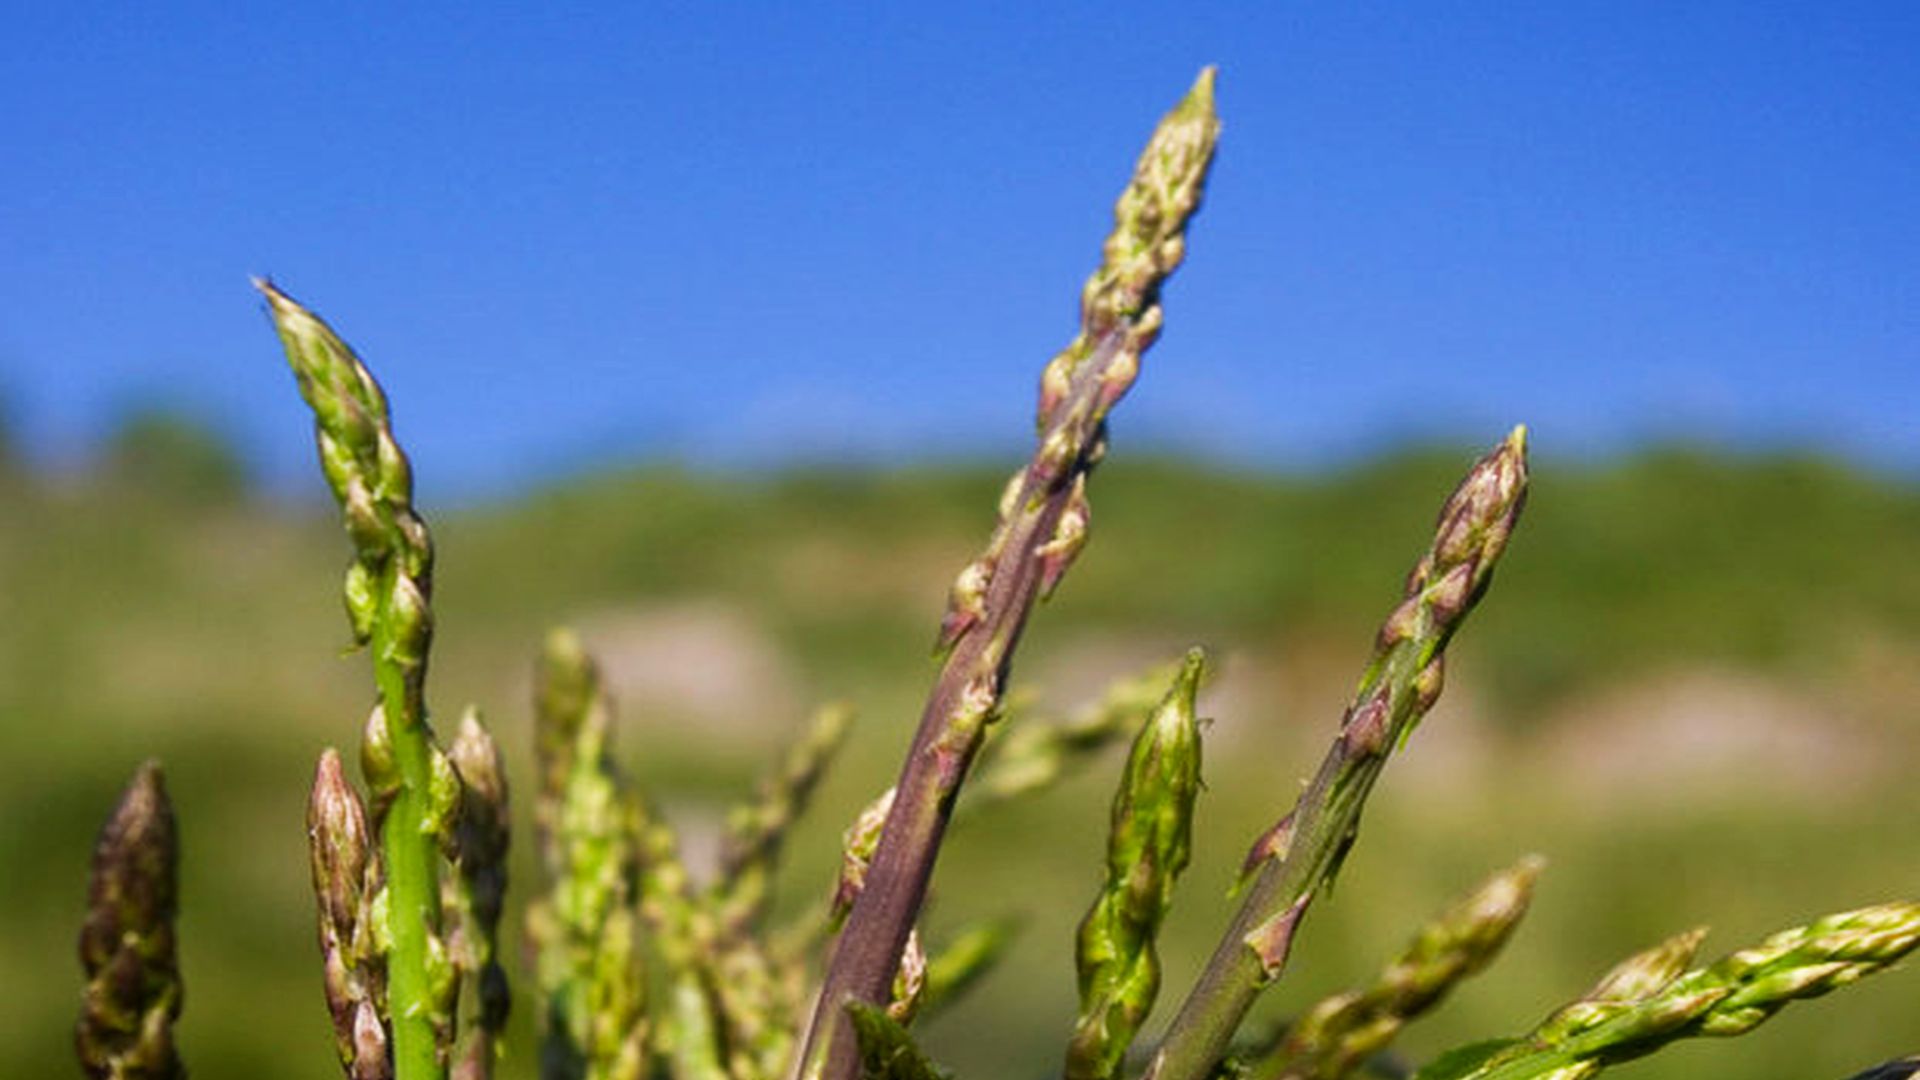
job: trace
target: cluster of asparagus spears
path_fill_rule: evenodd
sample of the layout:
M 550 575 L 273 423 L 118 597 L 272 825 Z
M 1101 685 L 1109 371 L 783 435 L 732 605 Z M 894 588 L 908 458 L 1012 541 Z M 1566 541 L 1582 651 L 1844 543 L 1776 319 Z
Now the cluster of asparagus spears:
M 899 776 L 849 827 L 836 888 L 798 920 L 772 926 L 769 901 L 783 840 L 850 728 L 847 709 L 827 707 L 729 823 L 722 857 L 710 881 L 689 874 L 670 828 L 615 765 L 612 702 L 582 642 L 562 629 L 545 642 L 537 677 L 535 831 L 543 882 L 527 914 L 541 1075 L 552 1080 L 931 1080 L 942 1075 L 908 1030 L 979 977 L 1007 944 L 1007 923 L 981 924 L 930 950 L 915 928 L 938 850 L 964 782 L 977 770 L 970 807 L 1039 790 L 1132 738 L 1112 808 L 1104 874 L 1076 941 L 1080 1005 L 1060 1068 L 1068 1080 L 1322 1080 L 1396 1068 L 1387 1052 L 1397 1032 L 1494 959 L 1525 913 L 1542 861 L 1524 858 L 1424 925 L 1370 984 L 1326 998 L 1283 1025 L 1248 1024 L 1250 1006 L 1281 975 L 1312 904 L 1336 879 L 1376 780 L 1442 691 L 1445 647 L 1487 588 L 1525 502 L 1528 477 L 1523 427 L 1475 462 L 1441 508 L 1435 533 L 1389 613 L 1323 762 L 1290 810 L 1252 844 L 1243 873 L 1241 906 L 1165 1032 L 1149 1044 L 1138 1038 L 1160 991 L 1156 939 L 1189 856 L 1203 726 L 1195 704 L 1208 664 L 1200 651 L 1121 683 L 1073 719 L 1007 726 L 1010 663 L 1029 614 L 1059 583 L 1089 535 L 1088 477 L 1107 452 L 1106 422 L 1162 327 L 1161 286 L 1184 257 L 1186 225 L 1199 206 L 1219 130 L 1209 69 L 1157 128 L 1120 200 L 1101 264 L 1082 290 L 1080 333 L 1042 372 L 1035 456 L 1010 478 L 988 546 L 958 574 L 937 637 L 941 666 Z M 493 1075 L 510 1001 L 498 950 L 510 813 L 499 749 L 472 708 L 443 747 L 425 705 L 433 549 L 381 391 L 367 368 L 328 326 L 269 283 L 259 284 L 315 423 L 320 458 L 354 549 L 344 591 L 352 632 L 371 657 L 376 695 L 359 747 L 364 798 L 331 748 L 319 760 L 307 813 L 325 992 L 341 1066 L 350 1080 L 479 1080 Z M 1895 903 L 1829 916 L 1690 970 L 1701 933 L 1689 932 L 1628 960 L 1525 1036 L 1463 1047 L 1421 1068 L 1419 1080 L 1571 1080 L 1686 1037 L 1745 1033 L 1791 1001 L 1818 995 L 1889 966 L 1920 944 L 1920 903 Z M 158 765 L 142 767 L 100 836 L 81 951 L 88 979 L 76 1043 L 87 1073 L 100 1077 L 183 1077 L 171 1030 L 182 1000 L 173 933 L 177 834 Z M 1920 1075 L 1912 1058 L 1860 1074 L 1885 1080 Z

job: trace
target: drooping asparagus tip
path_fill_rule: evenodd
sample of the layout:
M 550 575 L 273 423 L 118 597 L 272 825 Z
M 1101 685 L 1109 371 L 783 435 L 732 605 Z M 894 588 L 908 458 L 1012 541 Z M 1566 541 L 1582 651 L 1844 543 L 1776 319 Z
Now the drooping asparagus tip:
M 89 1076 L 176 1078 L 185 1075 L 174 1048 L 171 1026 L 179 1014 L 182 994 L 175 954 L 174 919 L 177 906 L 177 829 L 161 768 L 154 760 L 141 764 L 101 831 L 94 854 L 87 915 L 79 940 L 80 957 L 88 980 L 74 1040 L 78 1056 Z

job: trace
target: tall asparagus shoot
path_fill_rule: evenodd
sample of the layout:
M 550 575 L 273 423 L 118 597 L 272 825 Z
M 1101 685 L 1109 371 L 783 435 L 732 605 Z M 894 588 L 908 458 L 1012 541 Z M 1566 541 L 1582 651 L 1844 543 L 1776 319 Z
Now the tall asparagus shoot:
M 1756 946 L 1735 952 L 1708 967 L 1682 972 L 1697 948 L 1703 932 L 1689 932 L 1623 962 L 1581 999 L 1555 1013 L 1525 1038 L 1474 1045 L 1449 1053 L 1420 1071 L 1416 1080 L 1585 1080 L 1611 1065 L 1643 1056 L 1681 1038 L 1745 1034 L 1793 1001 L 1821 995 L 1888 967 L 1920 945 L 1920 902 L 1893 903 L 1825 916 L 1807 925 L 1774 934 Z
M 1312 1006 L 1293 1022 L 1274 1050 L 1244 1073 L 1251 1080 L 1337 1080 L 1353 1073 L 1369 1058 L 1382 1052 L 1407 1023 L 1436 1006 L 1454 986 L 1491 964 L 1524 916 L 1544 861 L 1530 857 L 1492 876 L 1475 891 L 1421 928 L 1407 948 L 1367 988 L 1335 994 Z
M 255 282 L 265 298 L 302 394 L 312 409 L 321 468 L 338 502 L 355 552 L 344 582 L 346 607 L 356 644 L 369 647 L 379 702 L 366 727 L 360 757 L 382 843 L 387 886 L 388 990 L 396 1074 L 399 1080 L 437 1080 L 445 1076 L 457 982 L 440 931 L 440 847 L 449 845 L 462 794 L 457 772 L 432 738 L 423 690 L 432 628 L 429 600 L 433 551 L 426 524 L 413 510 L 411 467 L 393 435 L 385 395 L 366 366 L 328 326 L 269 282 Z
M 1155 942 L 1161 922 L 1171 904 L 1173 886 L 1189 860 L 1192 813 L 1200 785 L 1200 723 L 1194 701 L 1205 660 L 1198 649 L 1190 653 L 1171 690 L 1135 739 L 1112 810 L 1105 883 L 1079 928 L 1077 953 L 1080 1011 L 1067 1052 L 1064 1074 L 1067 1080 L 1111 1080 L 1118 1075 L 1128 1048 L 1155 1001 L 1161 978 Z
M 548 889 L 529 912 L 529 935 L 537 949 L 536 970 L 542 996 L 542 1076 L 564 1080 L 638 1080 L 645 1066 L 645 985 L 639 917 L 639 859 L 632 817 L 609 758 L 611 709 L 596 667 L 572 632 L 554 631 L 547 639 L 537 675 L 535 710 L 536 753 L 541 781 L 535 812 L 539 846 Z
M 93 858 L 86 919 L 78 943 L 87 982 L 74 1040 L 78 1057 L 88 1076 L 116 1080 L 178 1080 L 186 1075 L 175 1048 L 172 1028 L 181 1011 L 182 987 L 177 963 L 174 921 L 177 908 L 178 843 L 174 815 L 159 765 L 149 760 L 138 769 L 100 833 Z
M 1218 132 L 1210 67 L 1156 130 L 1115 210 L 1115 229 L 1105 244 L 1103 261 L 1082 290 L 1080 333 L 1043 371 L 1038 412 L 1038 449 L 1031 463 L 1013 476 L 1002 499 L 999 520 L 985 553 L 962 570 L 952 589 L 937 645 L 947 653 L 906 758 L 865 887 L 859 893 L 827 969 L 804 1044 L 802 1076 L 851 1080 L 860 1066 L 844 1007 L 849 999 L 884 1006 L 902 950 L 919 911 L 955 796 L 1001 699 L 1011 657 L 1034 603 L 1056 587 L 1086 539 L 1089 520 L 1086 479 L 1106 448 L 1106 415 L 1136 379 L 1142 354 L 1158 336 L 1163 320 L 1159 289 L 1184 256 L 1186 223 L 1198 207 Z
M 1296 928 L 1315 894 L 1331 883 L 1355 837 L 1364 804 L 1391 751 L 1402 743 L 1441 693 L 1444 648 L 1486 587 L 1523 505 L 1527 486 L 1524 427 L 1478 461 L 1441 509 L 1433 545 L 1409 574 L 1403 600 L 1380 628 L 1372 658 L 1320 770 L 1289 813 L 1254 845 L 1246 864 L 1246 899 L 1158 1048 L 1147 1074 L 1150 1080 L 1204 1080 L 1218 1064 L 1257 994 L 1283 971 Z

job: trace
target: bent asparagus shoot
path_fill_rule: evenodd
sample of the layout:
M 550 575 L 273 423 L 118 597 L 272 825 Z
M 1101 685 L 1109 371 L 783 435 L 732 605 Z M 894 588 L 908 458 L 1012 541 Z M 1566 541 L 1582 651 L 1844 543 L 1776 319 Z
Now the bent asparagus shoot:
M 1305 1010 L 1271 1053 L 1244 1073 L 1251 1080 L 1335 1080 L 1352 1074 L 1368 1059 L 1382 1052 L 1405 1025 L 1436 1006 L 1456 985 L 1491 964 L 1526 913 L 1544 859 L 1532 856 L 1488 879 L 1472 893 L 1420 929 L 1405 951 L 1366 988 L 1334 995 Z
M 1758 945 L 1737 951 L 1710 966 L 1681 973 L 1697 948 L 1704 931 L 1690 931 L 1620 964 L 1585 996 L 1554 1014 L 1524 1038 L 1465 1046 L 1442 1057 L 1418 1073 L 1415 1080 L 1584 1080 L 1612 1065 L 1643 1056 L 1683 1038 L 1744 1035 L 1793 1001 L 1816 997 L 1891 966 L 1920 945 L 1920 902 L 1887 904 L 1826 916 L 1805 926 L 1778 932 Z

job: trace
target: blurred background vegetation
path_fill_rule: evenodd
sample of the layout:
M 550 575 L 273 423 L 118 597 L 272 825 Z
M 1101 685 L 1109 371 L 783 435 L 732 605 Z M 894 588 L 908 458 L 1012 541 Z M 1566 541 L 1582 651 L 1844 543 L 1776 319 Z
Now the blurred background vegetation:
M 1455 645 L 1447 695 L 1386 776 L 1337 894 L 1314 910 L 1296 964 L 1262 1010 L 1281 1014 L 1377 968 L 1422 918 L 1492 869 L 1534 850 L 1552 861 L 1532 914 L 1502 962 L 1402 1043 L 1417 1058 L 1469 1039 L 1520 1031 L 1623 955 L 1682 928 L 1711 922 L 1713 955 L 1825 911 L 1920 893 L 1912 779 L 1920 752 L 1920 488 L 1813 454 L 1740 455 L 1669 445 L 1602 462 L 1537 460 L 1533 501 L 1492 592 Z M 219 435 L 184 413 L 131 409 L 86 470 L 36 474 L 0 447 L 0 938 L 0 1076 L 64 1075 L 79 976 L 72 952 L 92 835 L 138 760 L 164 759 L 184 829 L 184 1052 L 197 1077 L 336 1077 L 317 971 L 303 827 L 305 792 L 321 746 L 353 747 L 370 692 L 363 658 L 347 655 L 338 592 L 347 549 L 328 505 L 259 494 Z M 733 472 L 655 465 L 578 477 L 502 501 L 428 511 L 439 545 L 433 704 L 441 717 L 478 702 L 511 754 L 512 780 L 528 783 L 529 662 L 548 625 L 575 623 L 600 655 L 624 709 L 618 755 L 682 828 L 697 862 L 725 814 L 816 701 L 845 697 L 862 715 L 853 746 L 793 847 L 782 902 L 797 909 L 829 886 L 841 826 L 890 778 L 933 670 L 927 652 L 949 579 L 983 541 L 1006 464 Z M 1202 704 L 1212 718 L 1195 857 L 1168 927 L 1164 1019 L 1223 924 L 1234 867 L 1316 764 L 1381 617 L 1474 447 L 1410 447 L 1322 475 L 1258 474 L 1142 455 L 1125 434 L 1093 486 L 1094 542 L 1029 634 L 1014 676 L 1028 718 L 1070 710 L 1113 678 L 1202 642 L 1223 666 Z M 954 834 L 935 880 L 931 926 L 1016 913 L 1026 929 L 1002 970 L 926 1030 L 928 1048 L 965 1078 L 1053 1075 L 1073 1011 L 1071 932 L 1096 886 L 1116 757 L 1055 792 L 971 818 Z M 1830 1077 L 1912 1050 L 1920 974 L 1908 970 L 1799 1007 L 1737 1042 L 1688 1044 L 1620 1071 L 1622 1077 Z M 531 830 L 526 799 L 517 802 L 513 922 L 529 891 Z M 525 999 L 505 1075 L 533 1075 Z

